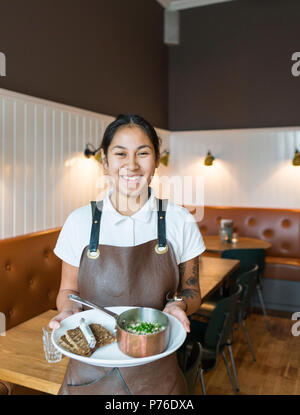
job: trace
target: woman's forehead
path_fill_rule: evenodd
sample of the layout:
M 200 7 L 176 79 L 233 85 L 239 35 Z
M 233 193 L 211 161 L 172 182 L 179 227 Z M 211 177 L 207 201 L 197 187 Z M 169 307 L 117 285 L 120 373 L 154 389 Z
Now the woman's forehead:
M 143 144 L 153 147 L 153 145 L 150 139 L 144 130 L 137 126 L 127 127 L 129 126 L 125 126 L 118 129 L 115 134 L 111 142 L 110 147 L 112 148 L 119 145 L 125 148 L 139 147 Z

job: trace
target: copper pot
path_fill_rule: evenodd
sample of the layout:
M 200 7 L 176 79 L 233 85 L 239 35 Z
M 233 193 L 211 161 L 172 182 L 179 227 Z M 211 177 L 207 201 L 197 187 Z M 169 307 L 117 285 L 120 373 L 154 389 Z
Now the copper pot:
M 168 346 L 170 334 L 169 318 L 164 313 L 156 309 L 144 307 L 139 307 L 127 310 L 119 315 L 80 297 L 70 294 L 68 298 L 87 306 L 104 312 L 114 318 L 116 322 L 116 334 L 118 347 L 125 354 L 137 358 L 150 356 L 164 352 Z M 165 329 L 155 333 L 146 335 L 131 333 L 125 330 L 125 326 L 130 323 L 140 322 L 141 321 L 153 322 L 160 323 Z

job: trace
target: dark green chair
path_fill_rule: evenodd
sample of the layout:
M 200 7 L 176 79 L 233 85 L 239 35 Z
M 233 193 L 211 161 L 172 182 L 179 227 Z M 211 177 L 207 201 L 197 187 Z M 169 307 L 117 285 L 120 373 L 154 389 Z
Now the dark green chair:
M 238 300 L 242 291 L 242 286 L 237 286 L 233 294 L 218 301 L 215 308 L 212 312 L 208 321 L 204 322 L 196 320 L 197 316 L 197 312 L 194 317 L 190 316 L 191 330 L 188 334 L 188 340 L 197 341 L 201 344 L 202 350 L 201 359 L 201 363 L 199 367 L 199 372 L 202 390 L 203 394 L 206 394 L 206 392 L 203 374 L 215 368 L 217 364 L 219 354 L 221 353 L 227 370 L 228 375 L 232 385 L 234 393 L 238 392 L 239 390 L 233 355 L 229 338 L 231 334 L 237 311 Z M 225 348 L 228 347 L 235 384 L 233 380 L 225 353 Z
M 238 329 L 242 325 L 249 347 L 254 362 L 256 359 L 250 339 L 249 335 L 247 330 L 245 321 L 249 313 L 249 310 L 251 306 L 251 301 L 253 297 L 256 286 L 257 281 L 258 265 L 256 265 L 249 270 L 238 276 L 235 283 L 235 287 L 232 288 L 233 292 L 237 286 L 242 286 L 242 292 L 240 298 L 238 302 L 238 306 L 236 320 L 238 324 Z
M 194 395 L 196 386 L 198 379 L 201 362 L 202 354 L 202 348 L 199 342 L 191 340 L 187 338 L 185 342 L 181 348 L 177 352 L 177 356 L 179 365 L 182 370 L 185 377 L 188 388 L 188 395 Z
M 234 324 L 232 330 L 232 336 L 231 341 L 234 342 L 234 332 L 240 328 L 240 325 L 242 325 L 254 362 L 256 359 L 250 339 L 247 329 L 245 321 L 248 316 L 257 281 L 258 265 L 253 266 L 243 267 L 243 274 L 237 274 L 232 285 L 228 289 L 228 291 L 225 295 L 225 297 L 236 290 L 239 285 L 242 287 L 242 292 L 238 302 L 238 304 L 234 320 Z M 224 297 L 219 295 L 215 296 L 202 304 L 200 308 L 197 312 L 198 315 L 208 319 L 217 305 Z M 237 328 L 234 326 L 237 325 Z
M 236 278 L 247 270 L 256 265 L 258 265 L 258 269 L 256 285 L 256 289 L 257 293 L 262 309 L 267 329 L 270 331 L 270 325 L 268 320 L 267 315 L 265 304 L 263 297 L 262 291 L 261 276 L 264 270 L 265 266 L 265 249 L 231 249 L 222 252 L 222 258 L 231 259 L 235 259 L 240 260 L 240 266 L 238 270 L 234 275 L 233 278 L 237 279 Z

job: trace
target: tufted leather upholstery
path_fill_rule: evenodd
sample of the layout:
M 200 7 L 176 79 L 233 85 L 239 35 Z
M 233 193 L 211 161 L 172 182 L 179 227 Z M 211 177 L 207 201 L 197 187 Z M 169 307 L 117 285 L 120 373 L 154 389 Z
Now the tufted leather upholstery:
M 17 237 L 0 240 L 0 312 L 4 313 L 6 317 L 6 329 L 9 329 L 47 310 L 56 308 L 56 299 L 60 284 L 61 270 L 61 261 L 54 255 L 53 250 L 57 240 L 60 228 L 29 234 Z
M 219 233 L 220 219 L 232 219 L 234 223 L 234 229 L 242 236 L 257 238 L 265 240 L 271 243 L 271 248 L 266 251 L 266 265 L 264 275 L 265 278 L 271 278 L 296 281 L 300 281 L 300 210 L 279 209 L 257 208 L 223 207 L 219 207 L 205 206 L 203 219 L 197 221 L 202 235 L 215 235 Z M 200 207 L 196 207 L 184 206 L 194 215 L 202 209 Z

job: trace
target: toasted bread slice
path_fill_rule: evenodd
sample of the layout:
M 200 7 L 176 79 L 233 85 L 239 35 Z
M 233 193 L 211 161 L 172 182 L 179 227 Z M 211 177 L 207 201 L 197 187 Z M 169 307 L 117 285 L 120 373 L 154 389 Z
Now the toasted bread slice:
M 89 325 L 95 337 L 97 344 L 97 348 L 102 347 L 108 344 L 110 344 L 116 341 L 116 337 L 107 329 L 103 326 L 99 324 L 95 323 L 93 323 Z
M 89 350 L 88 354 L 84 354 L 84 352 L 80 351 L 80 353 L 78 353 L 78 348 L 71 344 L 67 339 L 65 335 L 63 335 L 59 340 L 59 344 L 68 351 L 72 353 L 79 354 L 85 356 L 90 356 L 92 352 Z
M 66 333 L 66 338 L 69 343 L 77 350 L 77 354 L 79 354 L 85 356 L 89 356 L 92 352 L 88 343 L 80 328 L 76 327 L 77 328 L 67 330 Z
M 70 352 L 83 356 L 89 357 L 95 350 L 99 348 L 112 343 L 116 341 L 116 338 L 111 332 L 101 325 L 96 323 L 93 323 L 89 325 L 94 335 L 96 340 L 96 344 L 95 348 L 91 349 L 84 335 L 79 327 L 72 329 L 67 330 L 65 335 L 61 336 L 59 340 L 60 345 Z

